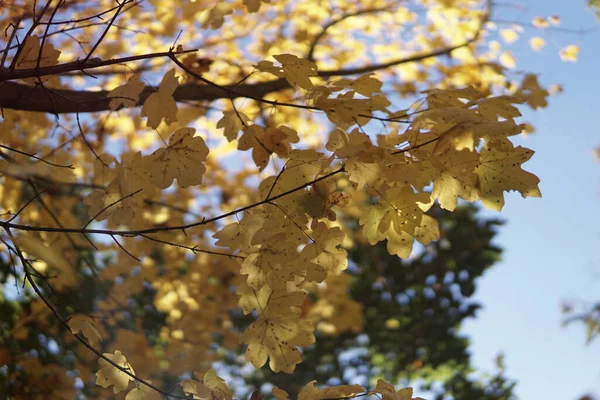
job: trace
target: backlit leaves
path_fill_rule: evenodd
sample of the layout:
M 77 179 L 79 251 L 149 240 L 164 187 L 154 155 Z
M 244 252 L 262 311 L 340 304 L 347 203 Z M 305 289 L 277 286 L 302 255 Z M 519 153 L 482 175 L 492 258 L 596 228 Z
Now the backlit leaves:
M 81 315 L 75 315 L 68 320 L 68 325 L 71 330 L 74 334 L 81 332 L 85 337 L 88 341 L 91 346 L 97 347 L 102 340 L 99 332 L 94 326 L 89 318 L 85 316 Z
M 61 51 L 57 49 L 47 40 L 45 40 L 42 51 L 40 53 L 40 45 L 41 39 L 35 35 L 27 36 L 23 44 L 15 66 L 18 69 L 26 69 L 52 66 L 58 64 L 58 59 L 61 53 Z M 37 82 L 46 82 L 51 76 L 43 76 L 38 78 L 25 79 L 26 83 L 34 84 Z
M 216 375 L 214 370 L 210 369 L 200 381 L 188 380 L 183 380 L 180 384 L 183 390 L 186 395 L 192 395 L 192 399 L 223 400 L 232 400 L 232 393 L 231 391 L 223 379 Z
M 168 146 L 157 150 L 146 159 L 146 168 L 150 175 L 150 181 L 159 188 L 164 189 L 170 186 L 175 178 L 179 184 L 183 187 L 198 185 L 202 182 L 202 177 L 206 169 L 204 164 L 209 151 L 203 139 L 198 136 L 194 136 L 195 128 L 180 128 L 173 133 L 170 137 Z
M 316 64 L 308 60 L 303 59 L 291 54 L 281 54 L 272 56 L 281 64 L 281 67 L 275 66 L 271 61 L 261 61 L 256 66 L 257 69 L 263 72 L 267 72 L 275 75 L 279 77 L 285 77 L 292 86 L 294 87 L 298 86 L 309 91 L 315 87 L 309 77 L 317 75 L 317 68 Z
M 169 125 L 177 120 L 177 104 L 173 98 L 173 94 L 179 85 L 178 79 L 175 75 L 175 69 L 171 69 L 164 75 L 157 92 L 151 94 L 144 103 L 142 110 L 142 114 L 148 117 L 147 124 L 149 128 L 157 129 L 163 119 L 167 125 Z
M 409 387 L 410 388 L 403 388 L 396 391 L 395 387 L 380 379 L 378 379 L 376 388 L 370 393 L 377 393 L 381 395 L 383 400 L 424 400 L 420 398 L 413 398 L 413 389 Z
M 238 141 L 238 150 L 248 150 L 252 148 L 252 158 L 261 171 L 267 166 L 271 154 L 275 153 L 281 157 L 285 157 L 291 149 L 290 143 L 298 142 L 299 139 L 297 133 L 291 129 L 286 127 L 272 128 L 265 128 L 259 125 L 254 124 L 245 128 L 244 132 Z
M 106 388 L 113 386 L 113 392 L 117 394 L 127 389 L 129 382 L 134 380 L 122 370 L 126 370 L 133 375 L 134 371 L 127 361 L 125 356 L 118 350 L 113 354 L 109 353 L 104 353 L 105 357 L 112 361 L 115 365 L 114 365 L 103 359 L 99 359 L 99 363 L 101 367 L 96 373 L 96 384 Z M 120 369 L 115 366 L 116 365 L 121 368 Z
M 500 211 L 504 204 L 504 199 L 503 192 L 514 190 L 519 191 L 523 197 L 541 197 L 541 193 L 538 187 L 539 178 L 533 174 L 521 169 L 521 164 L 530 159 L 533 154 L 532 150 L 519 146 L 510 151 L 499 151 L 485 147 L 481 152 L 481 158 L 475 172 L 479 177 L 479 183 L 480 195 L 484 205 L 495 210 Z
M 137 104 L 139 100 L 139 96 L 145 87 L 144 83 L 140 81 L 140 76 L 137 74 L 131 77 L 125 85 L 119 86 L 114 89 L 107 94 L 107 97 L 112 98 L 108 106 L 114 111 L 121 107 L 131 107 Z
M 275 372 L 282 371 L 288 373 L 292 373 L 296 366 L 301 360 L 301 355 L 296 346 L 306 346 L 314 343 L 313 326 L 308 322 L 299 318 L 301 305 L 307 293 L 299 291 L 288 292 L 284 290 L 274 291 L 266 286 L 259 291 L 249 288 L 237 292 L 242 295 L 242 299 L 247 298 L 249 303 L 257 311 L 259 318 L 247 328 L 241 337 L 241 342 L 248 345 L 246 352 L 246 359 L 252 363 L 256 368 L 263 366 L 269 358 L 269 366 Z

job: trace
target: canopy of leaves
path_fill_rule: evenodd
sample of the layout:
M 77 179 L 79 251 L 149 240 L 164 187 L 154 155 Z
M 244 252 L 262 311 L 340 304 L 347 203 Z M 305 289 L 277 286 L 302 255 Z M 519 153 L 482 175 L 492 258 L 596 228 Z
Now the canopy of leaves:
M 524 197 L 541 197 L 538 177 L 523 166 L 535 153 L 512 142 L 526 127 L 518 107 L 546 107 L 550 93 L 531 71 L 515 71 L 516 59 L 502 46 L 518 39 L 518 33 L 495 30 L 495 4 L 491 0 L 347 1 L 148 0 L 48 1 L 10 0 L 1 3 L 0 74 L 0 312 L 0 380 L 7 396 L 19 399 L 93 397 L 230 399 L 233 389 L 212 366 L 241 351 L 246 368 L 269 370 L 286 376 L 311 367 L 288 390 L 304 399 L 372 395 L 392 399 L 413 399 L 413 389 L 392 387 L 403 374 L 415 379 L 448 367 L 453 372 L 442 380 L 452 393 L 487 393 L 467 376 L 466 344 L 453 329 L 477 307 L 464 301 L 474 290 L 473 280 L 488 267 L 498 253 L 489 243 L 492 228 L 483 226 L 476 241 L 460 229 L 473 229 L 473 210 L 458 207 L 465 202 L 481 201 L 485 207 L 501 211 L 505 192 L 517 191 Z M 375 371 L 365 384 L 318 388 L 311 379 L 329 379 L 317 367 L 326 348 L 331 355 L 358 340 L 362 331 L 369 339 L 365 368 Z M 529 34 L 558 23 L 556 17 L 537 17 Z M 580 48 L 570 44 L 557 52 L 563 61 L 575 61 Z M 510 393 L 511 385 L 501 377 L 491 383 Z M 272 393 L 279 399 L 289 396 L 283 384 Z M 458 212 L 456 223 L 438 209 Z M 454 289 L 444 283 L 452 271 Z M 410 307 L 395 297 L 409 296 Z M 421 365 L 417 374 L 406 366 Z M 388 308 L 389 296 L 398 304 Z

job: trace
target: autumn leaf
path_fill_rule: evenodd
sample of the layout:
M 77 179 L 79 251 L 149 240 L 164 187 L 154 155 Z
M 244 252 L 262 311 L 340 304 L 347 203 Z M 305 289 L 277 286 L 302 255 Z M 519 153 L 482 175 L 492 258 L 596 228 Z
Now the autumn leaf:
M 346 251 L 341 247 L 341 243 L 345 236 L 339 227 L 328 228 L 325 223 L 319 222 L 313 229 L 311 236 L 313 241 L 305 246 L 300 253 L 300 262 L 310 262 L 320 266 L 322 272 L 313 276 L 307 276 L 308 280 L 320 282 L 324 280 L 328 272 L 335 275 L 339 274 L 348 267 L 348 256 Z
M 271 73 L 279 77 L 285 77 L 292 86 L 294 87 L 298 86 L 309 91 L 315 87 L 309 77 L 317 75 L 317 68 L 316 64 L 308 60 L 300 58 L 291 54 L 281 54 L 272 56 L 281 64 L 281 67 L 274 66 L 274 63 L 267 61 L 262 61 L 257 64 L 256 67 L 259 71 Z
M 250 13 L 254 13 L 258 11 L 261 5 L 261 3 L 268 3 L 271 1 L 269 0 L 243 0 L 244 5 L 245 5 Z
M 110 109 L 114 111 L 121 107 L 131 107 L 137 104 L 139 100 L 139 96 L 145 87 L 144 83 L 140 81 L 140 78 L 139 74 L 134 74 L 125 85 L 119 86 L 110 91 L 106 96 L 112 99 L 109 104 Z
M 57 64 L 61 51 L 57 49 L 47 40 L 44 41 L 43 49 L 40 54 L 40 38 L 35 35 L 29 35 L 25 40 L 21 46 L 21 50 L 17 59 L 15 66 L 16 69 L 28 69 L 32 68 L 53 66 Z M 39 77 L 25 79 L 25 83 L 34 84 L 38 82 L 47 82 L 52 76 L 43 76 Z
M 120 351 L 116 350 L 114 354 L 108 353 L 104 353 L 103 355 L 121 368 L 119 369 L 104 359 L 99 359 L 99 363 L 101 367 L 96 373 L 97 378 L 96 380 L 96 384 L 106 388 L 113 386 L 113 392 L 117 394 L 127 389 L 130 381 L 134 379 L 121 370 L 121 369 L 126 370 L 134 375 L 134 371 L 127 361 L 125 357 Z
M 288 400 L 289 396 L 287 392 L 281 389 L 276 386 L 274 386 L 272 390 L 272 393 L 276 400 Z
M 225 129 L 223 133 L 226 138 L 230 142 L 236 139 L 239 132 L 241 130 L 245 127 L 250 119 L 244 114 L 240 112 L 232 111 L 225 111 L 222 118 L 218 121 L 216 127 Z
M 570 45 L 560 50 L 560 59 L 566 62 L 576 62 L 580 51 L 579 47 L 575 45 Z
M 96 348 L 102 340 L 101 335 L 91 322 L 89 318 L 83 315 L 74 315 L 69 319 L 68 324 L 69 327 L 74 334 L 81 332 L 88 341 L 92 347 Z
M 206 170 L 204 164 L 209 151 L 203 139 L 198 136 L 194 136 L 195 128 L 180 128 L 173 133 L 170 137 L 168 146 L 157 150 L 151 155 L 146 158 L 145 163 L 146 169 L 150 175 L 150 181 L 160 189 L 166 189 L 171 185 L 174 179 L 177 179 L 180 186 L 184 187 L 198 185 L 202 182 L 202 177 Z
M 247 344 L 246 357 L 256 368 L 261 368 L 270 358 L 269 365 L 274 372 L 281 372 L 292 373 L 296 365 L 301 362 L 301 355 L 296 346 L 306 346 L 314 343 L 313 326 L 306 321 L 299 318 L 300 312 L 298 308 L 307 294 L 299 291 L 294 292 L 280 291 L 274 291 L 266 285 L 258 291 L 251 288 L 245 292 L 243 296 L 249 297 L 260 317 L 246 329 L 240 339 L 241 343 Z
M 312 381 L 303 387 L 298 396 L 298 400 L 308 400 L 331 399 L 337 399 L 354 398 L 358 394 L 365 392 L 365 389 L 359 385 L 339 385 L 319 390 L 314 386 L 317 381 Z
M 223 379 L 216 375 L 214 370 L 210 369 L 206 373 L 201 381 L 187 380 L 183 380 L 180 384 L 183 390 L 186 395 L 192 395 L 194 399 L 221 400 L 232 400 L 232 393 L 231 391 Z
M 20 235 L 15 238 L 15 243 L 23 251 L 39 260 L 43 261 L 51 268 L 53 272 L 58 274 L 58 280 L 60 280 L 61 284 L 69 287 L 73 287 L 77 285 L 79 280 L 73 270 L 73 267 L 65 257 L 56 247 L 48 246 L 42 241 L 34 237 L 25 235 Z
M 382 395 L 382 400 L 424 400 L 420 398 L 413 398 L 413 389 L 409 387 L 400 389 L 397 392 L 394 387 L 381 379 L 378 379 L 376 388 L 372 391 L 368 393 L 373 394 L 377 393 Z
M 519 146 L 510 151 L 498 151 L 493 149 L 487 148 L 482 149 L 479 163 L 475 171 L 479 178 L 479 189 L 481 198 L 485 207 L 500 211 L 504 204 L 504 200 L 503 191 L 517 190 L 522 194 L 523 198 L 528 197 L 541 197 L 541 193 L 538 187 L 539 178 L 533 174 L 521 169 L 521 165 L 532 157 L 533 152 L 529 149 Z
M 230 4 L 223 2 L 219 2 L 209 10 L 204 21 L 202 25 L 203 28 L 217 29 L 221 27 L 224 22 L 224 18 L 228 15 L 232 14 L 233 10 Z
M 153 389 L 144 384 L 140 383 L 138 387 L 133 389 L 126 394 L 125 400 L 160 400 L 161 398 L 160 394 Z M 147 380 L 146 383 L 152 383 L 152 380 Z
M 291 129 L 286 127 L 272 128 L 265 128 L 259 125 L 254 124 L 244 128 L 244 132 L 238 141 L 238 150 L 248 150 L 252 148 L 252 158 L 260 170 L 264 169 L 268 164 L 270 156 L 274 153 L 284 158 L 291 150 L 290 144 L 298 141 L 299 139 L 296 132 Z
M 142 110 L 142 115 L 148 117 L 147 124 L 149 128 L 157 129 L 163 119 L 167 125 L 169 125 L 177 120 L 177 105 L 173 97 L 173 95 L 179 84 L 178 78 L 175 75 L 175 69 L 171 69 L 164 75 L 157 92 L 151 94 L 145 101 Z

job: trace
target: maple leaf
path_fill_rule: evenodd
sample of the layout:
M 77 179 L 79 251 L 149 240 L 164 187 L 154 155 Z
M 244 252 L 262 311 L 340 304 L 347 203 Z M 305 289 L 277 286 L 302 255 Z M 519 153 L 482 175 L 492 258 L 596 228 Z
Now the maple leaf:
M 546 44 L 545 40 L 542 38 L 538 36 L 537 36 L 530 38 L 529 43 L 532 49 L 536 51 L 540 51 Z
M 465 88 L 451 89 L 431 89 L 420 92 L 427 95 L 427 103 L 429 109 L 438 108 L 446 108 L 451 107 L 464 108 L 466 106 L 462 99 L 471 100 L 475 100 L 486 96 L 480 91 L 471 86 Z
M 156 129 L 160 124 L 163 119 L 167 125 L 169 125 L 177 120 L 177 105 L 173 97 L 175 91 L 179 85 L 178 79 L 175 75 L 175 69 L 173 68 L 165 74 L 160 84 L 157 92 L 151 94 L 145 101 L 142 110 L 142 115 L 148 117 L 147 126 Z
M 254 245 L 260 244 L 260 250 L 256 253 L 250 255 L 245 258 L 240 269 L 240 273 L 248 276 L 247 282 L 249 286 L 258 290 L 267 282 L 267 278 L 271 283 L 269 286 L 274 288 L 283 286 L 285 289 L 285 282 L 294 274 L 291 268 L 293 260 L 297 257 L 297 243 L 286 241 L 284 233 L 277 233 L 273 235 L 271 231 L 265 230 L 262 236 L 259 231 L 252 240 Z
M 285 391 L 281 389 L 276 386 L 274 386 L 272 390 L 272 393 L 276 400 L 288 400 L 289 396 L 289 394 Z
M 245 5 L 250 13 L 254 13 L 258 11 L 260 9 L 261 3 L 270 3 L 270 0 L 243 0 L 244 5 Z
M 223 379 L 216 375 L 214 370 L 210 369 L 204 376 L 201 382 L 190 380 L 183 380 L 180 384 L 183 390 L 186 395 L 192 395 L 194 399 L 223 400 L 232 400 L 232 393 L 231 391 Z
M 319 390 L 314 386 L 317 381 L 312 381 L 305 385 L 298 395 L 298 400 L 310 400 L 355 398 L 357 394 L 365 392 L 365 389 L 359 385 L 339 385 Z
M 449 151 L 439 156 L 432 157 L 431 164 L 436 171 L 436 175 L 433 182 L 433 188 L 431 196 L 439 201 L 440 207 L 452 211 L 456 208 L 458 197 L 468 201 L 473 201 L 477 199 L 476 192 L 477 176 L 474 171 L 478 164 L 479 159 L 479 155 L 475 152 L 464 149 L 460 151 Z
M 348 267 L 347 253 L 345 249 L 340 248 L 341 243 L 345 236 L 339 227 L 328 228 L 325 223 L 319 221 L 313 229 L 311 236 L 313 241 L 305 246 L 300 253 L 300 262 L 310 262 L 319 266 L 322 272 L 312 276 L 307 276 L 307 280 L 319 282 L 323 281 L 329 272 L 336 275 L 339 274 Z
M 287 290 L 275 291 L 266 286 L 258 291 L 251 289 L 245 293 L 245 297 L 255 297 L 250 302 L 254 303 L 254 308 L 258 311 L 259 318 L 246 329 L 240 338 L 240 342 L 248 345 L 246 352 L 246 359 L 252 363 L 255 368 L 261 368 L 269 360 L 269 366 L 275 372 L 293 373 L 296 365 L 301 362 L 301 355 L 296 346 L 306 346 L 314 343 L 313 326 L 307 321 L 300 319 L 300 312 L 299 307 L 307 294 L 303 291 L 289 292 Z
M 410 187 L 390 188 L 377 204 L 368 207 L 365 213 L 360 219 L 359 223 L 363 226 L 363 233 L 370 243 L 374 244 L 383 239 L 387 231 L 392 229 L 399 234 L 405 233 L 412 237 L 415 230 L 420 224 L 423 214 L 423 210 L 418 203 L 426 204 L 430 202 L 430 195 L 427 193 L 415 193 Z
M 20 247 L 21 250 L 26 252 L 28 256 L 32 256 L 44 262 L 51 268 L 53 272 L 58 273 L 58 281 L 63 285 L 67 287 L 74 287 L 79 283 L 78 275 L 73 272 L 73 267 L 60 250 L 54 246 L 48 246 L 42 241 L 34 237 L 25 235 L 20 235 L 14 238 L 15 244 Z
M 526 102 L 530 106 L 534 109 L 546 107 L 548 105 L 547 100 L 548 95 L 549 97 L 549 92 L 541 87 L 535 74 L 527 74 L 524 79 L 518 92 L 518 93 Z
M 161 398 L 160 394 L 153 389 L 141 383 L 138 387 L 133 389 L 126 394 L 125 400 L 160 400 Z M 152 383 L 152 380 L 146 380 L 147 383 Z
M 381 81 L 374 77 L 375 73 L 369 73 L 353 80 L 351 79 L 339 79 L 332 84 L 337 87 L 349 88 L 360 94 L 364 96 L 369 97 L 374 93 L 380 92 L 382 85 Z
M 288 81 L 293 88 L 297 86 L 310 91 L 314 86 L 309 77 L 312 76 L 317 76 L 317 67 L 315 63 L 305 59 L 303 59 L 291 54 L 281 54 L 272 56 L 281 64 L 281 67 L 277 67 L 271 61 L 261 61 L 255 66 L 259 71 L 271 73 L 279 77 L 285 77 Z
M 369 394 L 373 394 L 378 393 L 382 395 L 382 400 L 424 400 L 419 398 L 413 398 L 413 389 L 409 387 L 400 389 L 397 392 L 393 386 L 380 379 L 377 381 L 377 385 L 374 390 L 369 392 Z
M 40 38 L 34 34 L 26 37 L 25 41 L 21 46 L 21 50 L 17 59 L 15 66 L 16 69 L 27 69 L 39 67 L 47 67 L 57 65 L 61 51 L 57 49 L 47 40 L 44 41 L 44 45 L 40 55 Z M 52 78 L 49 76 L 42 76 L 40 77 L 24 79 L 24 81 L 30 84 L 35 84 L 38 82 L 45 82 Z
M 213 235 L 213 238 L 217 239 L 216 245 L 228 247 L 234 250 L 238 250 L 245 251 L 251 247 L 251 242 L 254 235 L 263 225 L 265 216 L 259 212 L 247 212 L 244 217 L 240 222 L 235 222 L 227 225 Z
M 127 389 L 130 381 L 134 379 L 104 359 L 99 359 L 99 363 L 101 367 L 96 373 L 97 378 L 96 380 L 96 384 L 106 388 L 113 386 L 114 393 L 117 394 Z M 117 349 L 114 354 L 108 353 L 104 353 L 103 355 L 121 368 L 126 370 L 134 375 L 134 371 L 127 361 L 125 356 Z
M 355 92 L 350 91 L 346 93 L 340 94 L 333 98 L 318 98 L 315 102 L 315 106 L 324 111 L 331 122 L 343 128 L 356 124 L 361 125 L 368 123 L 370 119 L 368 116 L 373 114 L 376 111 L 387 111 L 386 109 L 391 103 L 384 95 L 377 95 L 366 99 L 358 98 L 354 98 Z
M 239 132 L 241 130 L 246 126 L 249 119 L 246 115 L 240 112 L 232 111 L 225 111 L 222 118 L 218 121 L 216 127 L 224 129 L 224 135 L 227 139 L 230 142 L 236 139 Z
M 541 197 L 541 193 L 538 187 L 539 178 L 533 174 L 521 169 L 521 164 L 530 159 L 534 152 L 532 150 L 519 146 L 510 151 L 498 151 L 487 147 L 481 150 L 479 163 L 475 170 L 479 178 L 479 189 L 482 202 L 488 208 L 500 211 L 504 204 L 504 200 L 503 191 L 517 190 L 522 194 L 523 198 L 528 197 Z
M 70 318 L 68 322 L 69 327 L 74 334 L 81 332 L 88 341 L 91 346 L 95 348 L 102 340 L 100 334 L 96 328 L 94 327 L 89 318 L 83 315 L 75 315 Z
M 225 16 L 232 14 L 233 12 L 232 6 L 230 4 L 223 2 L 218 2 L 214 7 L 210 9 L 202 26 L 204 28 L 218 29 L 223 25 Z
M 174 179 L 177 179 L 180 186 L 184 187 L 198 185 L 202 182 L 202 177 L 206 170 L 204 164 L 209 151 L 203 139 L 198 136 L 194 136 L 195 128 L 179 128 L 170 136 L 168 146 L 157 150 L 145 159 L 145 166 L 150 175 L 150 181 L 160 189 L 165 189 L 171 185 Z
M 119 86 L 110 91 L 106 96 L 112 99 L 109 104 L 110 109 L 114 111 L 121 107 L 132 107 L 138 103 L 140 94 L 143 90 L 145 86 L 143 82 L 140 81 L 140 74 L 134 74 L 125 85 Z
M 252 148 L 252 158 L 260 170 L 264 169 L 268 164 L 270 156 L 274 153 L 282 157 L 286 157 L 291 150 L 290 143 L 294 143 L 299 141 L 297 133 L 292 129 L 285 126 L 281 126 L 277 128 L 265 128 L 259 125 L 254 124 L 245 128 L 242 135 L 238 141 L 238 149 L 244 151 Z
M 570 45 L 560 50 L 560 57 L 562 61 L 569 62 L 576 62 L 577 60 L 578 55 L 580 51 L 579 47 L 575 45 Z

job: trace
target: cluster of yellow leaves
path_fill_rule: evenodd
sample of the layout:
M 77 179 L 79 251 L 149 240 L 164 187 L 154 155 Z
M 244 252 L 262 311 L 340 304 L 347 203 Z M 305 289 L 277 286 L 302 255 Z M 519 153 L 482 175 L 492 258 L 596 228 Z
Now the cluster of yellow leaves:
M 226 246 L 244 256 L 240 270 L 247 283 L 239 287 L 240 305 L 246 313 L 256 310 L 259 318 L 243 334 L 241 340 L 248 345 L 246 358 L 258 368 L 269 359 L 273 371 L 292 372 L 301 357 L 296 347 L 313 343 L 312 322 L 320 324 L 325 331 L 335 332 L 353 328 L 341 319 L 336 321 L 326 314 L 336 307 L 336 302 L 325 298 L 311 307 L 306 317 L 300 318 L 299 308 L 305 296 L 305 288 L 316 282 L 333 282 L 347 266 L 347 253 L 341 246 L 345 236 L 344 231 L 333 225 L 337 218 L 333 210 L 364 198 L 359 194 L 366 189 L 374 200 L 358 215 L 363 237 L 372 245 L 386 239 L 388 251 L 401 257 L 409 257 L 415 240 L 427 244 L 439 238 L 438 222 L 426 213 L 436 200 L 442 208 L 453 210 L 461 199 L 467 201 L 481 200 L 485 206 L 500 211 L 504 203 L 504 192 L 514 190 L 526 197 L 539 197 L 538 177 L 520 168 L 533 154 L 532 150 L 514 146 L 508 138 L 522 132 L 526 126 L 514 122 L 521 114 L 515 105 L 525 102 L 534 104 L 544 101 L 547 94 L 540 89 L 534 75 L 527 77 L 520 93 L 514 96 L 489 97 L 474 88 L 424 91 L 426 108 L 412 115 L 388 111 L 389 101 L 380 94 L 381 82 L 371 74 L 354 79 L 343 79 L 316 86 L 310 79 L 316 72 L 309 63 L 288 55 L 274 56 L 283 65 L 277 68 L 266 62 L 257 64 L 259 69 L 287 79 L 292 85 L 308 91 L 307 96 L 315 107 L 324 111 L 335 126 L 325 147 L 329 153 L 292 148 L 299 138 L 297 132 L 284 126 L 273 128 L 249 123 L 249 118 L 238 110 L 226 111 L 218 123 L 228 141 L 236 140 L 239 130 L 238 150 L 251 150 L 254 163 L 262 171 L 277 157 L 285 161 L 284 167 L 275 175 L 264 178 L 259 185 L 260 198 L 265 202 L 215 234 L 216 246 Z M 395 131 L 378 137 L 376 144 L 360 127 L 377 111 L 386 113 L 392 118 L 411 118 L 410 124 L 402 135 Z M 342 165 L 352 185 L 340 191 L 332 179 L 319 180 Z M 360 126 L 347 132 L 354 125 Z
M 217 247 L 226 247 L 237 257 L 225 267 L 202 258 L 182 277 L 173 271 L 185 261 L 183 248 L 162 250 L 124 236 L 124 247 L 142 259 L 138 264 L 127 254 L 101 273 L 105 280 L 123 279 L 112 294 L 124 301 L 150 281 L 156 292 L 153 305 L 167 316 L 167 324 L 161 332 L 173 373 L 190 370 L 189 359 L 200 359 L 211 340 L 201 329 L 227 331 L 231 322 L 215 323 L 235 299 L 217 293 L 228 285 L 238 286 L 239 307 L 257 318 L 239 338 L 247 346 L 246 357 L 256 368 L 268 362 L 272 370 L 290 373 L 301 360 L 300 347 L 313 343 L 315 327 L 328 334 L 360 329 L 361 306 L 348 298 L 347 253 L 348 231 L 338 220 L 342 207 L 359 220 L 362 238 L 371 244 L 385 240 L 390 253 L 408 258 L 415 240 L 425 245 L 439 236 L 437 222 L 426 213 L 436 200 L 444 209 L 453 210 L 460 201 L 481 201 L 488 207 L 499 211 L 504 203 L 504 192 L 514 190 L 525 196 L 540 196 L 537 177 L 521 168 L 534 152 L 514 145 L 508 139 L 526 128 L 514 120 L 521 115 L 515 105 L 523 102 L 534 108 L 544 107 L 549 94 L 532 74 L 526 74 L 521 84 L 508 81 L 500 64 L 510 68 L 516 66 L 512 53 L 491 45 L 490 55 L 477 56 L 468 47 L 452 51 L 453 65 L 431 58 L 422 63 L 401 63 L 395 71 L 402 82 L 395 87 L 402 96 L 417 95 L 422 88 L 437 86 L 444 88 L 424 91 L 425 105 L 420 109 L 390 111 L 391 103 L 382 90 L 382 80 L 374 74 L 326 81 L 318 75 L 316 59 L 330 68 L 366 64 L 398 53 L 397 40 L 367 48 L 348 42 L 348 31 L 358 28 L 366 36 L 393 34 L 400 20 L 410 31 L 420 17 L 401 5 L 387 15 L 365 13 L 364 19 L 352 17 L 332 27 L 322 38 L 318 36 L 322 26 L 336 16 L 357 11 L 353 4 L 332 6 L 329 2 L 273 2 L 258 0 L 214 3 L 152 0 L 150 13 L 135 7 L 124 15 L 123 27 L 143 21 L 152 35 L 130 32 L 138 53 L 150 52 L 162 38 L 182 30 L 181 43 L 200 43 L 201 51 L 217 55 L 210 71 L 204 58 L 186 55 L 181 63 L 195 73 L 211 73 L 215 82 L 234 82 L 257 70 L 247 81 L 283 78 L 306 99 L 310 112 L 274 106 L 270 116 L 250 99 L 231 109 L 226 101 L 222 118 L 207 131 L 212 134 L 220 128 L 231 149 L 250 152 L 256 171 L 241 173 L 231 180 L 208 158 L 209 147 L 190 125 L 212 123 L 198 120 L 198 111 L 178 106 L 173 96 L 181 85 L 174 68 L 165 73 L 157 89 L 146 88 L 139 73 L 107 94 L 111 111 L 139 106 L 152 135 L 146 146 L 155 146 L 164 125 L 176 125 L 167 141 L 151 154 L 116 150 L 85 161 L 93 172 L 81 171 L 79 176 L 92 176 L 94 188 L 84 201 L 90 216 L 112 227 L 129 228 L 183 224 L 183 218 L 168 211 L 144 208 L 144 201 L 169 200 L 181 207 L 204 202 L 197 189 L 221 187 L 224 212 L 259 202 L 214 233 Z M 423 0 L 432 23 L 401 50 L 401 56 L 436 50 L 471 39 L 481 12 L 466 0 Z M 37 272 L 58 272 L 64 285 L 74 288 L 78 282 L 70 260 L 60 254 L 66 246 L 53 247 L 48 237 L 17 235 L 17 243 L 28 257 L 34 257 Z M 17 70 L 56 65 L 61 54 L 47 39 L 42 46 L 39 36 L 27 36 L 15 63 Z M 127 345 L 143 347 L 137 356 L 154 365 L 146 338 L 118 333 L 115 347 L 121 350 L 104 355 L 121 368 L 133 372 Z M 202 379 L 181 382 L 184 392 L 196 398 L 231 398 L 231 392 L 211 370 Z M 96 383 L 117 393 L 125 391 L 134 379 L 103 359 Z M 7 176 L 56 178 L 59 174 L 43 163 L 19 166 L 0 160 L 0 172 Z M 100 346 L 101 335 L 91 319 L 77 314 L 68 321 L 69 328 L 93 346 Z M 153 234 L 152 239 L 196 248 L 196 241 L 205 244 L 206 230 Z M 310 383 L 300 398 L 352 397 L 365 389 L 352 385 L 319 390 Z M 404 130 L 392 129 L 374 139 L 365 127 L 376 113 L 392 121 L 408 121 Z M 325 146 L 305 146 L 307 136 L 322 138 L 313 120 L 324 114 L 333 126 Z M 386 400 L 410 400 L 413 391 L 379 383 L 375 391 Z M 14 131 L 30 131 L 29 118 L 7 113 L 3 129 L 20 140 Z M 105 60 L 126 51 L 123 40 L 112 40 L 97 50 Z M 3 188 L 2 209 L 18 209 L 16 190 L 10 181 Z M 130 136 L 139 136 L 141 128 L 140 117 L 111 119 L 114 127 L 123 121 Z M 218 39 L 194 36 L 196 22 L 208 29 L 228 27 Z M 127 400 L 150 398 L 158 394 L 143 384 L 127 393 Z M 293 37 L 284 33 L 253 43 L 253 35 L 277 30 L 284 24 Z M 516 27 L 499 31 L 504 43 L 516 42 L 522 31 Z M 580 49 L 570 45 L 560 52 L 564 61 L 575 61 Z M 542 29 L 560 23 L 556 17 L 536 18 L 532 23 Z M 220 308 L 198 299 L 208 292 L 220 300 Z M 239 59 L 259 60 L 272 55 L 273 60 L 240 67 Z M 488 97 L 495 89 L 507 87 L 513 96 Z M 540 36 L 530 39 L 531 47 L 538 51 L 546 43 Z M 316 38 L 313 60 L 294 56 L 306 53 Z M 299 98 L 280 93 L 273 95 L 276 101 L 295 101 Z M 319 294 L 316 302 L 307 301 L 307 290 Z M 262 29 L 256 29 L 254 17 L 266 19 Z M 225 283 L 221 286 L 206 282 L 217 277 Z M 279 389 L 273 390 L 277 399 L 288 397 Z M 66 171 L 59 181 L 72 182 Z M 171 186 L 176 178 L 180 190 L 175 192 Z M 56 48 L 73 49 L 66 41 Z M 428 79 L 439 71 L 440 82 Z M 48 82 L 46 76 L 28 83 Z M 108 149 L 98 133 L 98 145 Z M 451 89 L 472 84 L 479 88 Z M 248 176 L 261 182 L 246 184 Z M 210 208 L 200 203 L 201 214 Z M 196 345 L 184 343 L 193 336 Z M 109 81 L 112 88 L 120 74 Z M 196 82 L 188 74 L 187 83 Z M 233 334 L 227 340 L 238 342 Z
M 165 189 L 172 185 L 175 178 L 181 187 L 199 185 L 206 170 L 204 164 L 209 151 L 203 139 L 195 134 L 195 128 L 180 128 L 171 135 L 167 146 L 160 148 L 148 156 L 142 156 L 140 152 L 123 154 L 121 162 L 117 161 L 113 156 L 105 154 L 99 156 L 94 163 L 95 179 L 106 188 L 92 191 L 83 202 L 88 206 L 89 215 L 99 221 L 108 219 L 117 224 L 127 224 L 133 226 L 140 223 L 140 211 L 144 198 L 150 198 L 154 193 L 156 189 Z
M 201 380 L 196 374 L 198 381 L 192 380 L 185 380 L 180 383 L 185 394 L 188 395 L 192 395 L 193 399 L 227 400 L 232 400 L 232 393 L 231 391 L 223 379 L 216 375 L 215 370 L 210 369 Z
M 366 391 L 365 388 L 359 385 L 338 385 L 323 389 L 319 389 L 315 387 L 316 380 L 309 382 L 300 392 L 298 396 L 298 400 L 342 399 L 346 399 L 356 398 L 365 395 L 377 395 L 384 400 L 424 400 L 420 398 L 413 397 L 413 389 L 409 387 L 396 390 L 392 385 L 380 379 L 377 382 L 376 388 L 370 391 Z M 272 391 L 273 396 L 278 400 L 288 400 L 289 396 L 287 392 L 275 386 Z

